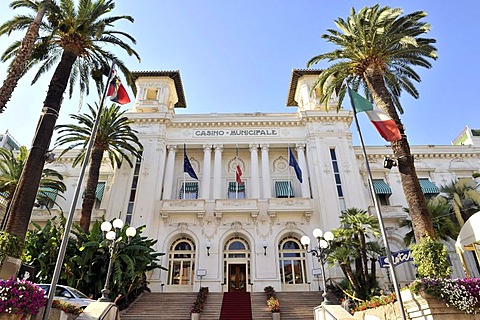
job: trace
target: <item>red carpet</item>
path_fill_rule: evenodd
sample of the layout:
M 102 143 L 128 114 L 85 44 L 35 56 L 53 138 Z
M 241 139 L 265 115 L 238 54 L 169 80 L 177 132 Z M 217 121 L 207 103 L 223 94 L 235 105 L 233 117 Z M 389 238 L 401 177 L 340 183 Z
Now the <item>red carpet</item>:
M 231 292 L 229 293 L 224 293 L 223 301 L 219 320 L 252 320 L 251 301 L 249 292 Z

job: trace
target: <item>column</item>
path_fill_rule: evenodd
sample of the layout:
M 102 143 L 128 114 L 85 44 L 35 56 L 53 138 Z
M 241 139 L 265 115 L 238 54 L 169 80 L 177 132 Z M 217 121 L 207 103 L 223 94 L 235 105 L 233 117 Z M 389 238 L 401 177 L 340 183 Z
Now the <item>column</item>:
M 251 193 L 251 198 L 258 199 L 260 198 L 260 185 L 259 176 L 258 155 L 258 145 L 256 144 L 250 144 L 249 147 L 251 154 L 251 183 L 250 187 Z
M 164 142 L 159 140 L 157 144 L 157 148 L 156 149 L 158 158 L 156 158 L 156 161 L 158 161 L 157 173 L 155 191 L 156 196 L 155 197 L 156 201 L 162 200 L 161 199 L 162 191 L 164 179 L 166 160 L 166 148 Z
M 166 168 L 165 176 L 164 185 L 163 199 L 172 199 L 173 182 L 174 178 L 175 160 L 175 156 L 177 148 L 177 146 L 175 145 L 168 145 L 167 148 L 168 152 Z
M 263 194 L 263 198 L 267 199 L 271 198 L 271 188 L 270 171 L 269 160 L 269 156 L 268 152 L 269 146 L 268 144 L 262 144 L 261 146 L 260 144 L 261 150 L 262 160 L 262 170 Z
M 211 161 L 212 145 L 208 145 L 207 144 L 203 145 L 204 154 L 203 169 L 202 177 L 201 192 L 201 198 L 204 199 L 210 199 L 210 191 L 211 169 Z
M 301 190 L 302 198 L 310 198 L 309 178 L 308 169 L 306 162 L 305 153 L 305 144 L 301 143 L 302 144 L 296 144 L 297 155 L 299 161 L 299 165 L 302 171 L 302 175 L 303 183 L 301 183 Z
M 214 145 L 214 151 L 215 149 L 214 158 L 214 167 L 213 188 L 213 199 L 219 199 L 221 198 L 222 182 L 222 155 L 223 145 L 219 144 L 218 145 Z

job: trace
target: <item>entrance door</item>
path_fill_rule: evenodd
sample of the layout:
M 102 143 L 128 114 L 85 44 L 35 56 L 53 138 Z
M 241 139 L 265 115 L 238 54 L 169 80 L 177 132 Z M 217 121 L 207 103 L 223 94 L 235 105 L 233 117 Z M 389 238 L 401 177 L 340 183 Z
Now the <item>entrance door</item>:
M 229 264 L 229 292 L 246 292 L 247 287 L 246 276 L 246 265 L 244 264 Z

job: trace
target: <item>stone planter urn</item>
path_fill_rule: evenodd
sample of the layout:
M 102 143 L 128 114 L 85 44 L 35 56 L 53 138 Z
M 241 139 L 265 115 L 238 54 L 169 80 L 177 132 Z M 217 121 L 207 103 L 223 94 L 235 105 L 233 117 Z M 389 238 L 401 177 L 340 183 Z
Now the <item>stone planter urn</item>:
M 200 313 L 191 313 L 191 320 L 200 320 Z
M 423 292 L 416 294 L 413 293 L 409 290 L 402 290 L 401 293 L 404 308 L 409 318 L 413 320 L 453 320 L 451 319 L 460 320 L 480 320 L 480 315 L 466 314 L 463 312 L 454 308 L 447 307 L 444 302 L 434 297 Z
M 272 312 L 272 320 L 279 320 L 281 319 L 280 314 L 280 312 Z

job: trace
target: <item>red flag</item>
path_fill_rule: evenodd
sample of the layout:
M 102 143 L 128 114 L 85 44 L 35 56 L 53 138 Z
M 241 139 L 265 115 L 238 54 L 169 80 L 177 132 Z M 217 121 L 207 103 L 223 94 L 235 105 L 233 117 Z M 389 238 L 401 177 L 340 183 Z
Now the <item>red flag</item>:
M 237 164 L 236 169 L 236 181 L 238 184 L 242 184 L 242 182 L 241 178 L 242 174 L 243 174 L 241 169 L 239 164 L 238 166 Z
M 131 101 L 126 91 L 119 78 L 115 75 L 110 82 L 109 87 L 107 92 L 107 96 L 111 96 L 111 101 L 115 102 L 122 105 L 130 102 Z

